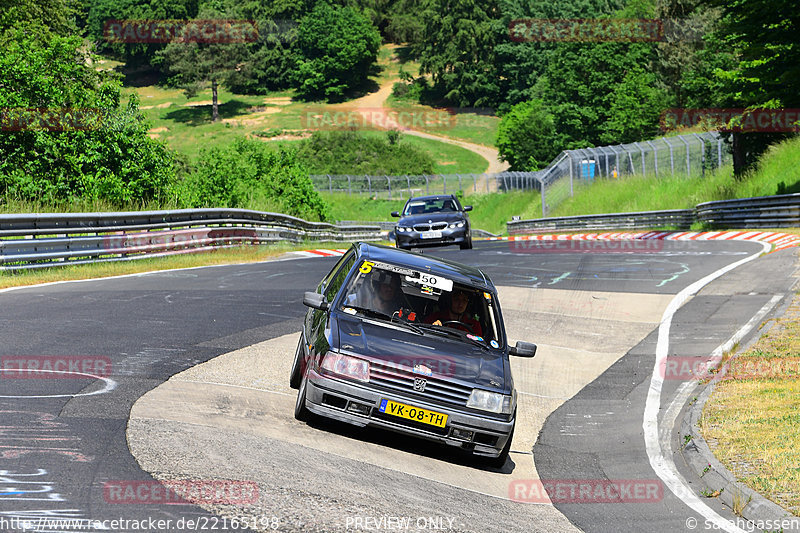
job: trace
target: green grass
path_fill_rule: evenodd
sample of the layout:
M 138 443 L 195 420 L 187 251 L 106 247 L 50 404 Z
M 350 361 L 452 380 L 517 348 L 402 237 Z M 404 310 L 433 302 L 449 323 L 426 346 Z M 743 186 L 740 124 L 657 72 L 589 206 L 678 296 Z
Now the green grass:
M 505 233 L 507 221 L 516 214 L 525 219 L 540 216 L 540 198 L 537 192 L 511 192 L 509 193 L 473 194 L 463 196 L 461 201 L 465 205 L 473 205 L 473 210 L 469 214 L 473 227 L 500 234 Z M 323 198 L 330 206 L 331 217 L 335 220 L 387 221 L 398 219 L 390 217 L 391 211 L 400 211 L 404 205 L 407 198 L 402 190 L 396 192 L 400 196 L 390 200 L 383 198 L 372 199 L 367 196 L 351 195 L 344 193 L 322 193 Z
M 396 111 L 413 116 L 431 117 L 423 131 L 432 134 L 492 147 L 495 145 L 500 118 L 492 114 L 489 110 L 480 113 L 476 112 L 460 111 L 456 108 L 437 108 L 416 103 L 390 96 L 387 100 L 386 105 Z

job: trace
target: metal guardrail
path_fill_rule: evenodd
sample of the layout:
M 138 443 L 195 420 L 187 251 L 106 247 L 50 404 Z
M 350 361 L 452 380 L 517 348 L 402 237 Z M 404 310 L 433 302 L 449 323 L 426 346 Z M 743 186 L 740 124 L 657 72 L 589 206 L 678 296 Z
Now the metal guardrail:
M 0 215 L 0 270 L 18 270 L 74 264 L 127 260 L 184 253 L 192 253 L 245 244 L 262 244 L 283 241 L 299 242 L 304 239 L 333 241 L 382 240 L 380 227 L 360 225 L 338 226 L 332 224 L 312 222 L 286 215 L 238 209 L 189 209 L 169 211 L 60 214 L 20 214 Z
M 648 229 L 671 228 L 688 231 L 695 222 L 703 223 L 705 227 L 714 229 L 733 228 L 750 229 L 800 226 L 800 194 L 779 195 L 709 202 L 697 205 L 694 209 L 657 211 L 560 217 L 513 221 L 507 222 L 508 233 L 512 235 L 529 232 L 581 230 Z
M 702 203 L 696 206 L 697 220 L 712 228 L 723 227 L 756 228 L 786 227 L 800 224 L 800 194 L 789 194 L 764 197 L 760 197 Z
M 695 221 L 695 209 L 686 210 L 674 210 L 628 213 L 607 214 L 548 218 L 507 222 L 508 233 L 511 235 L 532 232 L 583 230 L 634 229 L 651 229 L 668 228 L 688 230 Z

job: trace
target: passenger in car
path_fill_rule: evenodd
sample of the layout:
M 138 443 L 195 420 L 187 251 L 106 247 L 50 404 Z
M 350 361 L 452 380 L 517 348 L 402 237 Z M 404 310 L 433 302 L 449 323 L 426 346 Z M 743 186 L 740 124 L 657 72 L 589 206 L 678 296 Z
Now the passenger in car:
M 444 297 L 440 302 L 445 304 L 444 308 L 430 315 L 424 319 L 424 322 L 434 325 L 441 326 L 452 327 L 475 335 L 482 336 L 482 329 L 480 323 L 466 313 L 470 303 L 470 297 L 469 292 L 459 288 L 455 288 L 450 295 L 448 303 Z M 452 323 L 452 321 L 460 322 L 461 324 Z

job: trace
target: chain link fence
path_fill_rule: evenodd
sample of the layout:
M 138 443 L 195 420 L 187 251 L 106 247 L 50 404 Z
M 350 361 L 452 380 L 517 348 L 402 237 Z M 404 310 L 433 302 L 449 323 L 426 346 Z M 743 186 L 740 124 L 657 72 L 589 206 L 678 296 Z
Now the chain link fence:
M 311 180 L 318 191 L 369 195 L 375 198 L 401 199 L 421 195 L 463 192 L 467 194 L 472 193 L 505 192 L 515 190 L 532 190 L 541 192 L 542 217 L 546 217 L 561 203 L 574 194 L 575 187 L 590 183 L 597 179 L 618 179 L 624 176 L 681 176 L 690 177 L 705 176 L 705 172 L 731 163 L 731 156 L 718 132 L 705 132 L 626 144 L 564 151 L 544 169 L 536 172 L 506 172 L 494 174 L 407 175 L 401 176 L 329 175 L 311 175 Z
M 503 191 L 513 189 L 529 189 L 538 187 L 538 182 L 532 179 L 530 172 L 502 172 L 504 173 L 416 175 L 393 176 L 385 175 L 311 175 L 310 178 L 316 190 L 321 192 L 366 195 L 377 198 L 400 199 L 424 195 L 456 193 L 460 191 L 466 193 L 485 193 Z

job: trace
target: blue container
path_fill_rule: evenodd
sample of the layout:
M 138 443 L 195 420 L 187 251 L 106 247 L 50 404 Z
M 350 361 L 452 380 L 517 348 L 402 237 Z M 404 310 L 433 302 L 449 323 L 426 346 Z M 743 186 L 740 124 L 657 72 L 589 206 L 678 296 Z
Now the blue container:
M 595 176 L 595 169 L 596 167 L 595 160 L 582 160 L 580 163 L 580 178 L 588 180 L 593 180 Z

